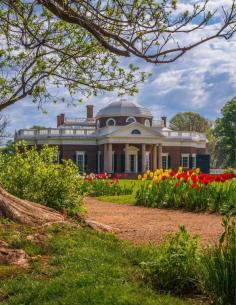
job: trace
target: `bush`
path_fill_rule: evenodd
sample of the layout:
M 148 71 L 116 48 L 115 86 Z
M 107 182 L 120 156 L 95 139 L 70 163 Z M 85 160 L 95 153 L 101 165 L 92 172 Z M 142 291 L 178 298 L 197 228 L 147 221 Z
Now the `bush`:
M 207 255 L 203 256 L 202 261 L 202 267 L 200 270 L 200 278 L 203 290 L 203 292 L 208 294 L 213 300 L 216 304 L 223 305 L 231 305 L 235 304 L 236 300 L 236 225 L 234 220 L 229 221 L 229 218 L 224 218 L 223 223 L 225 230 L 221 238 L 218 246 L 207 251 Z
M 176 294 L 184 294 L 193 293 L 198 285 L 197 272 L 200 256 L 199 238 L 196 234 L 192 239 L 186 229 L 182 225 L 177 233 L 168 235 L 164 243 L 160 245 L 156 258 L 151 262 L 143 263 L 143 266 L 155 288 L 159 291 L 170 292 Z
M 61 164 L 56 164 L 57 148 L 54 147 L 43 146 L 39 152 L 35 147 L 28 148 L 25 143 L 15 144 L 15 154 L 9 154 L 0 153 L 0 181 L 1 183 L 7 191 L 20 198 L 43 204 L 60 211 L 66 210 L 71 215 L 81 209 L 82 205 L 81 195 L 78 192 L 81 180 L 78 174 L 78 170 L 74 163 L 71 160 L 65 161 Z

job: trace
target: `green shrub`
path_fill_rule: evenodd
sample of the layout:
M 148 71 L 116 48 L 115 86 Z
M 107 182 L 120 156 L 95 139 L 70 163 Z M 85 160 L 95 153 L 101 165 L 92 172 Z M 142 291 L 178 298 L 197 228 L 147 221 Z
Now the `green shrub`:
M 229 221 L 229 218 L 224 218 L 223 223 L 225 230 L 220 240 L 219 245 L 213 248 L 208 249 L 207 255 L 203 256 L 202 261 L 202 267 L 200 270 L 200 278 L 204 294 L 205 292 L 211 297 L 215 304 L 224 305 L 232 305 L 236 304 L 236 225 L 234 220 Z
M 81 180 L 78 174 L 78 170 L 75 164 L 71 160 L 65 161 L 61 164 L 56 164 L 57 148 L 54 147 L 43 146 L 39 152 L 35 147 L 27 147 L 25 143 L 19 143 L 15 145 L 15 154 L 0 154 L 0 182 L 7 191 L 20 198 L 43 204 L 60 211 L 67 211 L 70 215 L 81 209 L 82 205 L 81 195 L 78 192 Z
M 155 288 L 159 291 L 162 291 L 167 293 L 180 294 L 178 295 L 193 293 L 196 289 L 198 285 L 197 272 L 199 262 L 201 254 L 199 244 L 199 238 L 197 235 L 191 238 L 189 233 L 186 230 L 184 226 L 181 226 L 178 232 L 167 236 L 163 244 L 160 245 L 156 258 L 151 262 L 143 263 L 143 266 Z

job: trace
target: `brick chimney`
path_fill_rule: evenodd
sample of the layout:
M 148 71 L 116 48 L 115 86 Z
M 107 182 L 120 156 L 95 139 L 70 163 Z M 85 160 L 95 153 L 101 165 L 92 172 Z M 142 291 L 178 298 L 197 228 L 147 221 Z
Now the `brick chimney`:
M 57 115 L 57 127 L 58 127 L 64 124 L 65 120 L 65 114 L 59 114 L 61 115 Z
M 165 128 L 167 125 L 167 116 L 162 116 L 161 118 L 163 122 Z
M 87 108 L 87 119 L 93 119 L 93 110 L 94 106 L 92 105 L 88 105 L 86 106 Z

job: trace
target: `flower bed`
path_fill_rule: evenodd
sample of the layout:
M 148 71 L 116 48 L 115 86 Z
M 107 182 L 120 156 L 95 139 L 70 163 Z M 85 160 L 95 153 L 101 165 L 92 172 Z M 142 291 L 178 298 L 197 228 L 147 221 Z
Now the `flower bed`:
M 150 207 L 184 209 L 196 211 L 207 211 L 215 212 L 219 211 L 223 213 L 236 213 L 236 174 L 230 174 L 226 173 L 218 175 L 213 175 L 200 173 L 199 169 L 186 171 L 179 167 L 178 173 L 171 170 L 164 171 L 159 169 L 155 172 L 147 171 L 143 176 L 139 176 L 139 179 L 146 180 L 150 180 L 150 183 L 141 184 L 136 196 L 136 204 Z
M 93 174 L 87 175 L 84 177 L 84 181 L 82 187 L 82 192 L 91 196 L 99 196 L 108 195 L 112 196 L 121 195 L 127 195 L 132 194 L 133 190 L 132 186 L 121 185 L 119 181 L 121 177 L 122 178 L 126 178 L 126 174 L 118 174 L 112 175 L 105 173 L 101 173 L 103 174 Z

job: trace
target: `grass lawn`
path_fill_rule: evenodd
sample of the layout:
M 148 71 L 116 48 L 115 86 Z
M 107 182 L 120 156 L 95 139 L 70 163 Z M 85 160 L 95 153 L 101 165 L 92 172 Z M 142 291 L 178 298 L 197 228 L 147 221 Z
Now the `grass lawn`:
M 149 285 L 142 280 L 142 273 L 138 263 L 146 260 L 152 256 L 154 249 L 137 247 L 118 240 L 115 236 L 69 226 L 56 225 L 52 227 L 39 229 L 44 239 L 38 243 L 27 240 L 26 236 L 32 232 L 32 228 L 13 224 L 0 225 L 0 239 L 7 241 L 13 247 L 22 248 L 31 256 L 32 262 L 28 269 L 20 269 L 10 266 L 0 266 L 0 304 L 22 305 L 55 305 L 59 304 L 70 305 L 153 305 L 181 305 L 194 304 L 193 302 L 155 293 Z
M 121 186 L 126 186 L 131 187 L 133 188 L 133 192 L 131 195 L 127 195 L 109 196 L 105 196 L 107 195 L 97 197 L 98 200 L 102 201 L 115 203 L 120 204 L 135 204 L 136 201 L 135 196 L 136 193 L 140 184 L 143 183 L 149 183 L 146 181 L 135 180 L 127 179 L 120 179 L 119 182 Z

